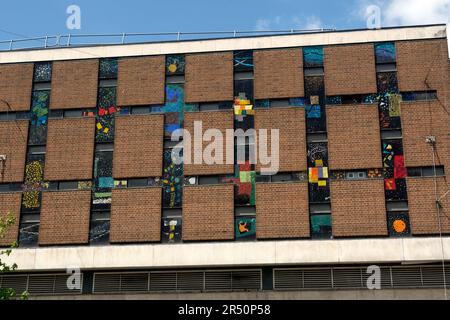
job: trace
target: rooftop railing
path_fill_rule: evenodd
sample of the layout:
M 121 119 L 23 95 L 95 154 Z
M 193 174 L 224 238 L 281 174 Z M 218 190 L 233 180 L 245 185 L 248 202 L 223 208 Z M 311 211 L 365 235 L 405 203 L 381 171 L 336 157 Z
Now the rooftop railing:
M 273 35 L 302 34 L 307 33 L 328 32 L 337 30 L 335 29 L 312 29 L 308 30 L 296 29 L 288 30 L 273 30 L 251 31 L 222 31 L 200 32 L 173 32 L 151 33 L 131 33 L 109 34 L 76 34 L 58 35 L 28 38 L 6 40 L 0 41 L 0 51 L 7 51 L 54 48 L 61 48 L 91 46 L 106 45 L 133 44 L 159 42 L 165 42 L 224 38 L 230 38 L 254 36 Z

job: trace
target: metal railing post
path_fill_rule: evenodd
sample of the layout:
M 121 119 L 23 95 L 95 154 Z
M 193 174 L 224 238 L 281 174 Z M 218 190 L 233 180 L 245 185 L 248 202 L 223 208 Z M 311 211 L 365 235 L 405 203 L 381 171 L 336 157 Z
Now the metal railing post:
M 124 32 L 122 35 L 122 44 L 126 43 L 125 42 L 125 38 L 126 34 Z
M 67 43 L 68 48 L 70 45 L 71 38 L 71 34 L 69 34 L 68 36 Z

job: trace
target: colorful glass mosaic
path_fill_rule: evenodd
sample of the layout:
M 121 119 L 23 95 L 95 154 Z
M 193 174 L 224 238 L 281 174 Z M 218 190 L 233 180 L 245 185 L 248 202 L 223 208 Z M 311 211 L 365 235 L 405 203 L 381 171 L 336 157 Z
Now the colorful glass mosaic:
M 166 74 L 169 75 L 181 75 L 185 73 L 185 56 L 183 55 L 170 55 L 166 56 Z

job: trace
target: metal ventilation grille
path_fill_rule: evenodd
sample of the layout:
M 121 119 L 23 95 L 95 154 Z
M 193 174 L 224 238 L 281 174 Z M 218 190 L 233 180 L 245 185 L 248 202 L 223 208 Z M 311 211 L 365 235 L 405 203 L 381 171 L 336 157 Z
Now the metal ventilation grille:
M 178 273 L 177 276 L 177 289 L 181 291 L 202 291 L 204 287 L 204 273 L 202 272 L 187 272 L 185 273 Z
M 51 275 L 46 275 L 40 276 L 30 276 L 29 279 L 28 287 L 28 291 L 31 295 L 35 295 L 52 294 L 54 291 L 54 283 L 55 277 Z
M 149 278 L 149 274 L 147 273 L 131 273 L 127 274 L 122 274 L 121 277 L 121 291 L 124 292 L 144 292 L 148 291 Z
M 3 288 L 9 288 L 13 289 L 16 293 L 16 294 L 20 294 L 26 291 L 27 289 L 28 277 L 24 275 L 25 276 L 2 276 L 0 281 L 0 287 Z
M 168 273 L 151 273 L 150 276 L 150 291 L 176 291 L 177 287 L 177 276 L 176 272 L 172 272 Z
M 228 291 L 232 290 L 231 280 L 232 278 L 232 273 L 230 272 L 206 272 L 205 277 L 205 290 L 208 291 Z
M 339 269 L 332 269 L 333 275 L 333 287 L 337 289 L 344 288 L 353 288 L 357 289 L 363 287 L 363 283 L 362 270 L 359 268 L 349 269 L 345 268 Z
M 94 274 L 94 280 L 93 291 L 99 293 L 113 293 L 120 292 L 120 279 L 121 275 L 119 274 L 96 274 L 98 273 Z
M 392 279 L 393 287 L 397 288 L 406 287 L 422 287 L 421 272 L 421 267 L 393 267 L 392 270 Z
M 304 287 L 303 282 L 303 274 L 302 270 L 294 269 L 286 269 L 282 270 L 276 269 L 274 272 L 274 287 L 278 289 L 293 289 L 295 288 L 300 289 Z
M 169 272 L 131 273 L 98 273 L 94 274 L 94 278 L 93 293 L 100 293 L 137 292 L 170 292 L 205 291 L 258 290 L 262 290 L 262 283 L 261 270 L 246 270 L 242 271 L 238 270 L 231 270 L 229 271 L 191 271 Z
M 27 292 L 31 295 L 58 295 L 81 294 L 82 290 L 82 273 L 80 280 L 80 288 L 71 290 L 67 284 L 67 280 L 72 275 L 66 274 L 50 274 L 46 275 L 8 275 L 0 277 L 0 288 L 13 288 L 18 295 L 24 292 Z
M 256 290 L 261 289 L 262 285 L 261 284 L 262 281 L 261 276 L 261 270 L 253 270 L 251 271 L 233 271 L 232 274 L 232 283 L 231 281 L 232 290 Z
M 291 290 L 324 289 L 329 290 L 333 289 L 337 290 L 342 289 L 362 289 L 367 288 L 367 280 L 373 274 L 367 274 L 365 267 L 342 267 L 338 268 L 303 268 L 273 269 L 274 285 L 274 290 Z M 443 288 L 444 284 L 444 279 L 442 266 L 394 266 L 390 267 L 381 267 L 381 289 L 400 288 L 434 288 L 438 287 Z M 446 267 L 446 279 L 447 287 L 450 287 L 450 267 Z
M 439 287 L 443 288 L 444 280 L 443 271 L 442 266 L 430 266 L 426 267 L 422 267 L 422 277 L 423 285 L 427 287 Z M 448 272 L 445 278 L 450 279 L 450 275 Z
M 332 271 L 329 267 L 329 269 L 307 269 L 303 270 L 304 289 L 315 289 L 328 288 L 332 288 Z

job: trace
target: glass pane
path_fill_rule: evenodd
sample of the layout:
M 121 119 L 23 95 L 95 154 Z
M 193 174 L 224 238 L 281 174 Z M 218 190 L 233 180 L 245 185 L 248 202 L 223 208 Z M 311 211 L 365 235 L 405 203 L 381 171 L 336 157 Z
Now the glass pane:
M 256 173 L 253 166 L 248 161 L 244 164 L 235 164 L 235 175 L 233 179 L 232 179 L 236 185 L 235 186 L 235 205 L 255 205 L 256 201 L 255 188 L 256 190 Z
M 375 44 L 375 50 L 376 62 L 377 64 L 382 63 L 395 63 L 396 61 L 396 50 L 395 45 L 392 41 L 387 43 L 379 43 Z
M 322 67 L 323 65 L 323 48 L 321 47 L 305 47 L 307 48 L 303 48 L 304 66 L 306 68 Z
M 254 111 L 252 103 L 251 105 L 251 100 L 248 99 L 245 93 L 242 93 L 234 99 L 234 126 L 236 130 L 241 129 L 245 131 L 254 128 Z
M 90 231 L 90 235 L 89 240 L 91 245 L 101 244 L 105 244 L 109 243 L 110 227 L 110 221 L 108 220 L 99 220 L 95 221 L 91 221 Z
M 172 155 L 172 149 L 168 149 L 164 151 L 164 164 L 162 181 L 163 193 L 163 208 L 178 208 L 182 206 L 183 176 L 183 165 L 181 164 L 178 165 L 173 162 Z
M 311 218 L 311 229 L 312 235 L 311 235 L 313 239 L 331 239 L 332 237 L 332 224 L 331 215 L 327 214 L 325 215 L 312 215 Z
M 30 114 L 29 143 L 29 145 L 42 145 L 46 143 L 47 137 L 47 130 L 49 109 L 49 105 L 50 91 L 44 90 L 46 91 L 33 91 L 32 98 L 32 106 Z
M 151 113 L 165 113 L 165 137 L 171 137 L 172 133 L 176 130 L 182 128 L 184 121 L 184 112 L 191 111 L 198 111 L 198 105 L 194 104 L 185 104 L 185 99 L 184 84 L 167 84 L 165 88 L 166 98 L 165 105 L 161 106 L 151 106 Z
M 378 92 L 383 93 L 398 93 L 398 87 L 397 72 L 379 72 L 381 73 L 377 73 Z
M 410 227 L 409 216 L 407 212 L 400 212 L 398 213 L 388 213 L 388 225 L 389 235 L 393 237 L 402 237 L 409 236 L 410 234 Z
M 41 192 L 43 188 L 47 185 L 44 181 L 44 175 L 45 155 L 29 155 L 27 159 L 27 163 L 25 168 L 24 191 L 22 198 L 22 205 L 23 211 L 35 211 L 39 209 L 41 205 Z
M 162 242 L 165 243 L 178 243 L 182 241 L 182 219 L 180 218 L 164 218 L 162 221 Z
M 400 117 L 401 113 L 401 109 L 400 105 L 401 101 L 401 95 L 397 94 L 390 94 L 386 93 L 378 97 L 379 101 L 378 103 L 380 116 L 380 125 L 382 129 L 401 129 L 401 119 Z
M 107 58 L 105 59 L 100 59 L 99 68 L 99 75 L 100 79 L 113 79 L 117 78 L 118 74 L 118 63 L 117 59 L 113 58 Z
M 254 217 L 238 217 L 236 218 L 235 219 L 235 239 L 240 241 L 247 240 L 255 240 L 256 238 L 256 218 Z
M 49 82 L 51 81 L 52 73 L 52 63 L 50 62 L 41 62 L 39 63 L 35 63 L 34 68 L 34 82 Z
M 246 79 L 244 80 L 238 80 L 234 81 L 234 93 L 235 97 L 244 97 L 245 95 L 245 99 L 249 100 L 251 105 L 252 104 L 254 100 L 254 96 L 253 92 L 254 92 L 253 80 L 251 79 Z
M 22 247 L 33 247 L 38 245 L 39 230 L 39 226 L 40 226 L 39 222 L 33 222 L 31 223 L 21 223 L 19 229 L 19 246 Z
M 407 191 L 406 184 L 407 170 L 405 166 L 403 153 L 402 140 L 385 140 L 383 143 L 383 164 L 385 181 L 386 199 L 389 200 L 407 200 Z
M 166 57 L 166 74 L 169 75 L 177 75 L 184 74 L 185 72 L 185 56 L 183 55 L 169 55 L 167 56 Z
M 112 176 L 112 170 L 113 152 L 107 151 L 102 152 L 95 152 L 94 169 L 94 178 L 93 209 L 100 209 L 107 208 L 111 203 L 111 197 L 112 195 L 111 190 L 114 185 L 114 180 Z
M 253 70 L 254 65 L 253 62 L 253 51 L 249 50 L 243 50 L 241 51 L 235 51 L 234 54 L 234 70 L 237 71 L 249 71 Z
M 116 101 L 116 87 L 101 87 L 99 89 L 98 106 L 96 120 L 96 142 L 112 142 L 114 138 L 114 133 L 115 113 L 117 112 Z

